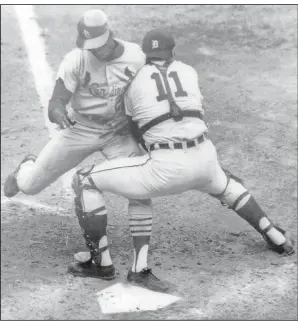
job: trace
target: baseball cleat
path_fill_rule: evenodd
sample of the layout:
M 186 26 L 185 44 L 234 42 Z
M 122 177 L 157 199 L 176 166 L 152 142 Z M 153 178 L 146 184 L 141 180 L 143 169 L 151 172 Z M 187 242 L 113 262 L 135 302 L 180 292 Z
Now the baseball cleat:
M 159 279 L 153 274 L 151 269 L 147 268 L 146 268 L 141 271 L 136 273 L 132 272 L 132 270 L 129 270 L 127 277 L 128 282 L 129 282 L 137 286 L 143 287 L 153 291 L 163 292 L 167 292 L 170 288 L 171 287 L 169 283 L 165 282 L 164 282 Z
M 96 265 L 90 260 L 88 261 L 83 263 L 79 262 L 70 263 L 68 267 L 68 273 L 72 274 L 73 276 L 86 277 L 90 277 L 97 278 L 105 280 L 113 280 L 115 277 L 115 267 L 112 265 L 106 266 L 102 266 Z
M 275 228 L 284 235 L 285 239 L 286 239 L 284 243 L 279 245 L 274 244 L 266 234 L 263 234 L 263 236 L 268 245 L 269 249 L 270 249 L 279 254 L 282 254 L 287 256 L 291 255 L 295 253 L 294 244 L 295 244 L 294 240 L 290 235 L 289 233 L 279 227 L 275 225 L 274 226 Z
M 33 161 L 34 163 L 37 157 L 34 155 L 30 154 L 26 156 L 17 167 L 11 174 L 9 174 L 4 184 L 4 195 L 9 198 L 14 196 L 20 191 L 19 188 L 17 184 L 16 176 L 22 164 L 28 161 Z

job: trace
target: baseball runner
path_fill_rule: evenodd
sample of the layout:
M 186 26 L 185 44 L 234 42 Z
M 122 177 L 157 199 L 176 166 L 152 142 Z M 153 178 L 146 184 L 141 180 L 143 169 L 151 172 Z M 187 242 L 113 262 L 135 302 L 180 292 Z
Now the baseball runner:
M 110 29 L 106 14 L 100 10 L 89 10 L 83 15 L 78 24 L 77 48 L 68 53 L 64 58 L 59 69 L 52 97 L 49 103 L 49 119 L 54 123 L 58 124 L 61 130 L 53 137 L 40 153 L 37 158 L 33 155 L 27 155 L 14 172 L 9 175 L 4 185 L 4 194 L 8 197 L 13 197 L 20 191 L 29 195 L 37 194 L 55 181 L 62 175 L 79 164 L 88 156 L 99 150 L 105 158 L 109 160 L 121 157 L 127 157 L 138 156 L 144 153 L 129 132 L 123 102 L 123 93 L 135 73 L 145 64 L 145 56 L 139 45 L 114 38 L 113 33 Z M 69 272 L 74 275 L 85 276 L 90 275 L 109 280 L 115 278 L 115 270 L 109 252 L 106 232 L 107 224 L 107 211 L 102 202 L 101 192 L 86 185 L 81 187 L 81 194 L 84 199 L 83 203 L 79 197 L 75 198 L 76 212 L 89 252 L 87 257 L 78 254 L 74 256 L 78 261 L 70 265 Z M 131 231 L 135 248 L 139 248 L 150 236 L 152 228 L 152 209 L 151 200 L 147 199 L 139 200 L 129 199 L 128 211 L 131 222 L 143 224 L 142 229 L 131 225 Z M 146 260 L 146 253 L 142 253 L 142 260 Z M 67 110 L 66 106 L 71 100 L 71 107 Z
M 77 202 L 83 206 L 88 200 L 85 195 L 88 185 L 88 193 L 108 191 L 128 198 L 145 199 L 181 193 L 191 189 L 207 193 L 218 199 L 244 219 L 259 232 L 273 251 L 287 255 L 294 253 L 294 242 L 287 232 L 275 225 L 268 217 L 251 194 L 243 185 L 241 180 L 227 171 L 222 169 L 218 162 L 216 148 L 207 136 L 207 127 L 203 119 L 202 97 L 198 83 L 198 76 L 194 68 L 182 62 L 173 59 L 173 50 L 175 43 L 171 35 L 161 30 L 153 30 L 145 35 L 143 42 L 143 50 L 146 55 L 146 64 L 138 72 L 125 94 L 126 113 L 130 119 L 132 131 L 148 151 L 147 155 L 131 158 L 116 159 L 99 165 L 86 167 L 78 171 L 74 176 L 73 187 L 77 196 Z M 144 285 L 144 272 L 136 273 L 140 265 L 147 274 L 147 286 L 151 287 L 151 281 L 145 259 L 148 248 L 149 238 L 144 239 L 144 243 L 135 249 L 136 254 L 132 269 L 128 273 L 128 281 Z M 147 226 L 147 221 L 137 221 L 132 219 L 129 226 L 145 230 Z M 101 193 L 101 199 L 98 199 L 98 206 L 105 207 L 104 199 Z

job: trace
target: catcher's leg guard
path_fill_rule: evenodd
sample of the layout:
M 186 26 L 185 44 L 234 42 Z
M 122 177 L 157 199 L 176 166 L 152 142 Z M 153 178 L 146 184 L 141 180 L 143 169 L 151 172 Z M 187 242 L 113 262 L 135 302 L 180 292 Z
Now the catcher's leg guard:
M 220 200 L 223 205 L 227 205 L 230 209 L 234 210 L 238 215 L 244 219 L 258 231 L 268 243 L 269 247 L 277 253 L 290 255 L 294 253 L 294 242 L 286 232 L 272 223 L 269 219 L 266 214 L 261 208 L 254 198 L 243 185 L 242 180 L 224 169 L 227 175 L 227 182 L 226 187 L 220 195 L 212 195 Z
M 93 167 L 89 167 L 78 171 L 75 175 L 72 186 L 76 194 L 75 201 L 75 208 L 79 223 L 82 229 L 84 238 L 87 246 L 90 252 L 90 257 L 85 257 L 77 263 L 73 264 L 69 267 L 69 272 L 75 275 L 97 277 L 105 279 L 110 279 L 114 278 L 115 272 L 110 256 L 108 248 L 106 227 L 107 229 L 107 211 L 102 193 L 97 189 L 88 175 L 91 171 Z M 78 260 L 79 255 L 74 257 Z

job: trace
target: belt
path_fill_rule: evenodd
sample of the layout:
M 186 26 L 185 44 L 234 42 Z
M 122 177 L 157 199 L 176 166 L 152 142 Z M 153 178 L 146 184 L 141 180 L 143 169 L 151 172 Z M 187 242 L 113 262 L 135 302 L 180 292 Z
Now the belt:
M 166 143 L 159 143 L 151 144 L 148 148 L 149 152 L 150 151 L 161 149 L 183 149 L 190 148 L 196 146 L 197 146 L 206 140 L 205 134 L 204 134 L 199 137 L 191 141 L 187 141 L 180 143 L 172 143 L 174 142 Z
M 89 114 L 82 116 L 85 117 L 89 120 L 92 121 L 105 121 L 102 116 L 92 115 L 87 115 Z
M 75 111 L 71 116 L 76 120 L 80 121 L 84 121 L 86 120 L 96 122 L 100 124 L 105 124 L 107 120 L 102 117 L 102 116 L 87 114 L 83 114 L 79 112 Z

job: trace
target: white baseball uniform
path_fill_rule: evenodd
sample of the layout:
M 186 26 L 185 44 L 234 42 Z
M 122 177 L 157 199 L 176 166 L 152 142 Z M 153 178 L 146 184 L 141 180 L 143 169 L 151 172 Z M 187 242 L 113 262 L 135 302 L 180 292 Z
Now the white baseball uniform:
M 145 57 L 140 47 L 136 44 L 116 39 L 120 52 L 119 57 L 109 62 L 100 62 L 90 51 L 75 49 L 66 55 L 60 66 L 57 77 L 62 79 L 67 89 L 73 93 L 69 110 L 70 116 L 76 123 L 73 128 L 68 128 L 57 132 L 40 153 L 35 163 L 29 162 L 20 167 L 17 177 L 17 182 L 21 191 L 26 194 L 36 194 L 48 186 L 64 173 L 75 167 L 93 152 L 100 151 L 108 159 L 120 157 L 128 157 L 142 154 L 141 149 L 129 133 L 123 105 L 121 99 L 124 89 L 131 80 L 133 75 L 144 65 Z
M 141 199 L 176 194 L 193 189 L 215 194 L 221 193 L 226 188 L 227 178 L 218 162 L 216 150 L 211 141 L 206 138 L 207 128 L 203 120 L 199 118 L 189 117 L 184 117 L 180 122 L 170 118 L 148 129 L 143 136 L 145 142 L 150 154 L 130 159 L 125 158 L 111 161 L 95 166 L 88 177 L 92 179 L 96 187 L 102 191 L 107 191 L 127 197 Z M 153 119 L 170 111 L 170 106 L 165 82 L 159 69 L 155 64 L 149 64 L 142 67 L 130 85 L 125 96 L 126 112 L 141 128 Z M 173 61 L 169 66 L 166 72 L 168 82 L 173 98 L 183 112 L 194 111 L 200 111 L 203 115 L 202 98 L 198 83 L 198 76 L 195 70 L 190 66 L 178 61 Z M 180 145 L 181 149 L 174 149 Z

